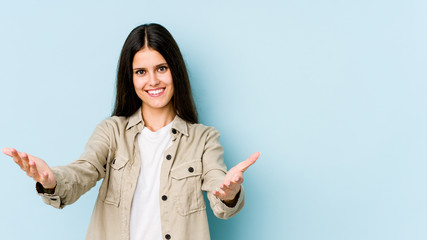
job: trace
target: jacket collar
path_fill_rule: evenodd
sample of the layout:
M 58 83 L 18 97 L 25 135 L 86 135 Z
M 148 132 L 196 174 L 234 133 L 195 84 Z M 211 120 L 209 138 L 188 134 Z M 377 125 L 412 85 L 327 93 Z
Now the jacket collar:
M 174 129 L 186 136 L 188 136 L 188 129 L 187 122 L 181 118 L 177 115 L 176 115 L 173 121 L 172 128 L 173 129 Z
M 142 118 L 141 106 L 140 108 L 128 118 L 128 124 L 126 130 L 128 130 L 136 125 L 140 123 L 142 123 L 142 126 L 144 126 L 144 122 Z
M 128 124 L 126 130 L 128 130 L 135 126 L 139 124 L 145 125 L 142 116 L 142 108 L 140 107 L 136 112 L 129 117 Z M 172 128 L 185 135 L 186 136 L 188 136 L 188 129 L 187 122 L 181 118 L 177 115 L 176 115 L 173 121 Z

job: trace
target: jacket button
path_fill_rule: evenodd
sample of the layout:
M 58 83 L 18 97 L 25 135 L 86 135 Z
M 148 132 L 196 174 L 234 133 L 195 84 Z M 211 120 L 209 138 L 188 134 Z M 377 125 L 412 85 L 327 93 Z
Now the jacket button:
M 163 201 L 166 201 L 167 200 L 167 196 L 165 195 L 164 195 L 161 197 Z
M 175 134 L 177 133 L 176 129 L 172 129 L 172 133 Z
M 194 168 L 192 167 L 191 167 L 187 170 L 191 173 L 194 172 Z
M 167 160 L 170 160 L 172 157 L 169 153 L 166 157 Z
M 171 239 L 171 235 L 170 234 L 166 234 L 165 237 L 165 239 Z

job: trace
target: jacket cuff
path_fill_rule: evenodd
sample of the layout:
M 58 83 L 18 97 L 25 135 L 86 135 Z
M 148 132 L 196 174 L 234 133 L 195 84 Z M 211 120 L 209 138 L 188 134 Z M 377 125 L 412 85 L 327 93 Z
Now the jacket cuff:
M 63 183 L 61 178 L 54 172 L 57 182 L 57 184 L 54 190 L 54 191 L 47 189 L 46 189 L 38 182 L 37 182 L 35 187 L 38 194 L 38 195 L 42 197 L 43 202 L 54 207 L 59 209 L 63 208 L 63 205 L 61 204 L 60 191 L 63 187 Z
M 235 206 L 233 207 L 228 207 L 224 202 L 219 199 L 215 197 L 213 197 L 214 204 L 213 205 L 213 209 L 214 213 L 218 213 L 219 214 L 215 214 L 218 218 L 225 219 L 230 218 L 235 215 L 243 208 L 245 195 L 243 186 L 241 184 L 241 188 L 240 192 L 239 197 Z

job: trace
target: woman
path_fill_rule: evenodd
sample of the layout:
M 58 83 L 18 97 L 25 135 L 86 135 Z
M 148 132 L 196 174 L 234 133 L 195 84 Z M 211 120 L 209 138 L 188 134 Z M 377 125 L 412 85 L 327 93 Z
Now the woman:
M 256 153 L 227 172 L 222 156 L 223 150 L 219 142 L 219 133 L 213 128 L 199 124 L 186 68 L 178 46 L 169 32 L 159 24 L 147 24 L 135 28 L 126 39 L 121 54 L 118 68 L 116 102 L 112 116 L 99 124 L 90 138 L 80 159 L 66 166 L 50 168 L 43 160 L 12 148 L 6 148 L 2 151 L 8 155 L 31 177 L 36 181 L 36 188 L 44 202 L 58 208 L 71 204 L 95 185 L 98 180 L 104 179 L 102 183 L 87 234 L 86 239 L 198 239 L 210 239 L 202 190 L 206 192 L 212 208 L 218 218 L 228 218 L 234 216 L 244 205 L 244 192 L 241 186 L 244 171 L 258 159 L 260 153 Z

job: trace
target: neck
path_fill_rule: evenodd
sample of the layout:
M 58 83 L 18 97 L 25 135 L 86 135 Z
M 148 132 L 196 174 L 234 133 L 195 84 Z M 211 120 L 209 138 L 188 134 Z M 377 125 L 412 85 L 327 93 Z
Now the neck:
M 142 107 L 142 116 L 144 121 L 145 127 L 146 127 L 152 131 L 155 132 L 172 122 L 176 115 L 175 111 L 174 111 L 172 105 L 170 108 L 162 109 L 158 109 L 146 108 Z

